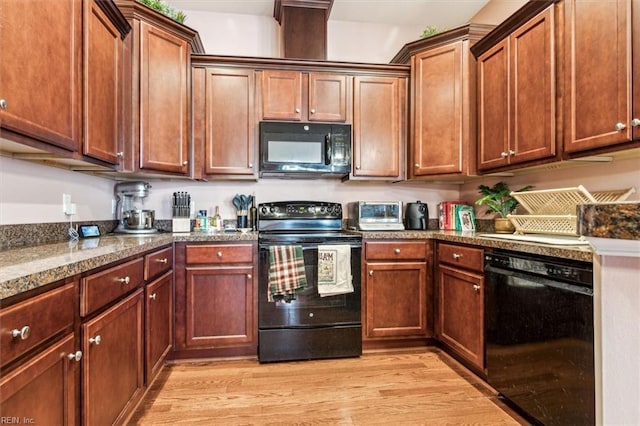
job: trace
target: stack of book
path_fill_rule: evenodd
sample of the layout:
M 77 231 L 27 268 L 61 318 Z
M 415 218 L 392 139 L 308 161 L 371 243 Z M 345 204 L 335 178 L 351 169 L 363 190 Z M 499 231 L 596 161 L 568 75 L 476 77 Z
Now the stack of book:
M 471 231 L 475 231 L 475 217 L 474 208 L 464 201 L 443 201 L 438 206 L 439 229 L 444 230 Z

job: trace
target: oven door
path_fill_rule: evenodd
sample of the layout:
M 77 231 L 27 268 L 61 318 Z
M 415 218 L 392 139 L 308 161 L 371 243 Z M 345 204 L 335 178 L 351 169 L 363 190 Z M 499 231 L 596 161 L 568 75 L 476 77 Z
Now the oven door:
M 259 329 L 284 328 L 307 328 L 323 326 L 335 326 L 361 324 L 361 294 L 360 273 L 361 246 L 351 246 L 351 269 L 354 292 L 335 296 L 319 297 L 317 283 L 318 243 L 303 243 L 298 245 L 302 246 L 307 280 L 307 286 L 301 293 L 297 294 L 296 299 L 288 303 L 284 302 L 269 302 L 267 294 L 268 290 L 268 245 L 260 245 L 259 254 Z M 323 242 L 324 245 L 332 242 Z

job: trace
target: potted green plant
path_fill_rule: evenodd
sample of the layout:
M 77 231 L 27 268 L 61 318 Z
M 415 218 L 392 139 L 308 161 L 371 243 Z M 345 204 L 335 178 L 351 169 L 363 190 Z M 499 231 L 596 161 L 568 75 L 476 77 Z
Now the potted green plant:
M 485 214 L 493 213 L 497 214 L 494 220 L 495 233 L 513 233 L 515 228 L 507 216 L 515 210 L 519 203 L 511 194 L 511 191 L 507 183 L 501 181 L 490 187 L 486 185 L 479 185 L 477 188 L 482 196 L 474 203 L 478 205 L 483 205 L 487 207 Z M 529 184 L 515 192 L 528 191 L 534 187 Z
M 180 23 L 184 23 L 186 16 L 182 11 L 177 11 L 162 0 L 136 0 L 139 2 L 176 21 Z

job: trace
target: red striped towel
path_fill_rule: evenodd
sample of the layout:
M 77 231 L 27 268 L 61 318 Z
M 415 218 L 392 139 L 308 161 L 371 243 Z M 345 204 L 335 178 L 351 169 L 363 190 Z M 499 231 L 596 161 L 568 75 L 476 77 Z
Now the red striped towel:
M 283 300 L 287 303 L 295 299 L 295 295 L 304 289 L 307 283 L 302 246 L 286 245 L 284 246 L 273 246 L 269 247 L 268 300 L 271 301 Z

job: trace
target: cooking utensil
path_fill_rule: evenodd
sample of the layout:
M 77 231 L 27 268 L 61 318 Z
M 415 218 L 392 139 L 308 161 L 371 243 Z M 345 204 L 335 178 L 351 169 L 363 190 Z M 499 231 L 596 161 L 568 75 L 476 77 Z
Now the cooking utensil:
M 233 197 L 232 202 L 233 204 L 236 208 L 236 210 L 241 210 L 241 203 L 240 196 L 241 195 L 237 194 Z

